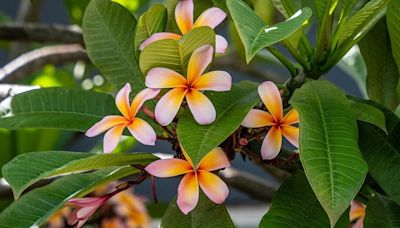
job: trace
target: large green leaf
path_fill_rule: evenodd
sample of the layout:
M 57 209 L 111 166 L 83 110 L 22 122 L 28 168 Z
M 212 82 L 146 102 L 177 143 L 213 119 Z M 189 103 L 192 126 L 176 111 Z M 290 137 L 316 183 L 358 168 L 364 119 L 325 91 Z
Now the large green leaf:
M 249 111 L 259 100 L 256 85 L 243 82 L 233 86 L 231 92 L 209 92 L 207 94 L 216 109 L 217 116 L 215 122 L 209 125 L 201 126 L 196 123 L 189 109 L 186 110 L 179 120 L 177 128 L 178 139 L 195 164 L 199 163 L 203 156 L 219 145 L 235 131 L 240 125 L 242 121 Z
M 400 69 L 400 26 L 399 28 L 400 20 L 400 1 L 399 1 L 394 0 L 390 1 L 388 5 L 387 18 L 387 24 L 391 42 L 393 56 L 397 64 L 397 68 Z M 400 93 L 400 81 L 397 86 L 397 92 Z
M 167 18 L 167 11 L 165 7 L 161 4 L 155 4 L 139 18 L 136 28 L 135 39 L 135 51 L 137 59 L 139 59 L 139 47 L 142 42 L 155 33 L 164 31 L 166 26 Z
M 400 176 L 395 174 L 400 173 L 400 146 L 398 141 L 400 133 L 400 124 L 390 132 L 389 136 L 376 127 L 359 121 L 359 145 L 363 155 L 369 167 L 369 173 L 381 187 L 396 203 L 400 205 Z
M 44 223 L 48 218 L 59 210 L 69 199 L 83 196 L 89 193 L 98 187 L 110 182 L 133 174 L 138 172 L 137 170 L 131 167 L 125 167 L 121 168 L 110 168 L 90 173 L 83 173 L 73 174 L 56 180 L 50 184 L 40 188 L 35 189 L 23 196 L 18 200 L 12 203 L 10 206 L 0 213 L 0 227 L 9 228 L 23 228 L 38 227 Z
M 0 128 L 14 129 L 25 128 L 53 128 L 77 131 L 85 131 L 91 126 L 102 118 L 107 115 L 113 114 L 117 112 L 112 96 L 106 94 L 88 91 L 60 88 L 48 88 L 46 89 L 34 90 L 14 96 L 11 105 L 11 115 L 0 118 Z
M 368 202 L 366 210 L 366 215 L 364 221 L 364 227 L 367 228 L 400 228 L 400 206 L 395 203 L 388 198 L 382 195 L 378 194 Z
M 329 7 L 329 3 L 335 1 L 339 1 L 337 0 L 313 0 L 314 5 L 315 7 L 317 19 L 318 19 L 319 23 L 322 23 L 325 13 L 330 10 Z
M 273 198 L 271 207 L 267 213 L 262 219 L 259 228 L 284 228 L 288 227 L 305 228 L 309 228 L 330 227 L 329 218 L 315 196 L 315 195 L 310 186 L 304 173 L 298 172 L 286 180 L 275 194 Z M 344 213 L 336 226 L 337 227 L 347 227 L 349 223 L 349 219 L 348 214 Z
M 312 13 L 311 9 L 307 8 L 304 8 L 296 12 L 292 17 L 285 21 L 274 25 L 268 26 L 263 22 L 247 4 L 240 0 L 227 0 L 227 5 L 237 30 L 246 50 L 246 61 L 250 62 L 257 53 L 259 51 L 263 48 L 270 46 L 288 38 L 301 28 L 306 21 L 311 17 Z
M 3 175 L 13 190 L 15 198 L 18 198 L 24 190 L 39 180 L 60 175 L 78 172 L 93 170 L 115 166 L 127 166 L 134 164 L 146 165 L 157 158 L 151 154 L 144 154 L 140 153 L 134 154 L 97 154 L 73 152 L 55 151 L 48 151 L 46 152 L 36 152 L 24 154 L 15 158 L 2 168 Z
M 339 38 L 339 43 L 352 42 L 352 40 L 356 40 L 362 38 L 381 18 L 385 15 L 387 7 L 389 0 L 373 0 L 368 2 L 364 7 L 346 21 L 344 25 L 340 31 Z
M 160 227 L 165 228 L 185 227 L 186 228 L 211 228 L 216 227 L 231 228 L 235 227 L 224 205 L 219 205 L 215 204 L 211 201 L 201 192 L 198 203 L 195 209 L 187 215 L 185 215 L 181 212 L 176 203 L 176 197 L 172 200 L 167 209 L 161 221 Z
M 367 167 L 365 162 L 362 157 L 357 144 L 357 128 L 356 121 L 352 114 L 351 108 L 349 103 L 343 92 L 327 81 L 310 81 L 295 92 L 290 102 L 299 112 L 300 118 L 300 157 L 304 170 L 312 188 L 321 204 L 329 216 L 332 226 L 335 224 L 340 216 L 346 209 L 361 187 L 367 174 Z
M 142 52 L 140 56 L 140 68 L 145 76 L 149 70 L 155 67 L 163 67 L 168 68 L 185 75 L 188 61 L 193 51 L 204 45 L 209 44 L 214 46 L 215 40 L 215 33 L 211 28 L 207 27 L 201 27 L 193 29 L 189 32 L 179 41 L 168 39 L 160 40 L 152 43 L 145 48 Z
M 383 19 L 360 41 L 359 45 L 367 67 L 368 72 L 367 77 L 367 92 L 370 98 L 382 104 L 392 110 L 395 110 L 399 103 L 399 100 L 396 92 L 399 81 L 399 71 L 392 54 L 392 49 L 385 19 Z
M 88 54 L 91 60 L 100 70 L 109 81 L 119 89 L 121 87 L 128 82 L 132 85 L 132 89 L 136 93 L 145 88 L 144 79 L 141 73 L 135 56 L 134 43 L 134 34 L 136 25 L 136 21 L 134 17 L 127 9 L 120 5 L 109 0 L 92 0 L 87 7 L 83 20 L 83 35 Z

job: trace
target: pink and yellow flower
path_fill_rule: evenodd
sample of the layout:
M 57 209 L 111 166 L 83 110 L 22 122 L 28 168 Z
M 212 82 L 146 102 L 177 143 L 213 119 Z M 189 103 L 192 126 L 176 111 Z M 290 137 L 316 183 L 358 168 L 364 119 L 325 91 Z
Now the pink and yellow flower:
M 193 0 L 183 0 L 178 3 L 175 9 L 175 16 L 176 22 L 182 34 L 184 35 L 192 29 L 203 26 L 207 26 L 213 29 L 219 25 L 226 17 L 226 13 L 219 8 L 213 7 L 205 11 L 199 16 L 194 23 L 193 15 L 194 7 Z M 159 32 L 161 33 L 156 33 L 151 36 L 140 45 L 139 50 L 143 50 L 147 46 L 152 43 L 158 40 L 165 39 L 169 39 L 180 40 L 182 36 L 178 34 L 166 32 Z M 216 35 L 216 53 L 225 53 L 228 44 L 225 38 L 219 35 Z
M 76 227 L 78 228 L 82 226 L 88 220 L 90 216 L 94 214 L 97 209 L 101 206 L 109 199 L 111 195 L 103 195 L 105 196 L 97 197 L 75 198 L 69 200 L 68 203 L 69 205 L 77 207 L 68 218 L 68 224 L 72 225 L 77 224 Z
M 216 117 L 216 112 L 212 103 L 201 91 L 211 90 L 212 91 L 228 91 L 231 89 L 232 79 L 229 73 L 222 71 L 214 71 L 203 74 L 206 69 L 211 62 L 214 54 L 212 45 L 204 45 L 193 52 L 188 64 L 187 76 L 186 78 L 180 74 L 170 69 L 159 67 L 151 69 L 147 74 L 145 82 L 147 87 L 157 89 L 172 88 L 158 102 L 155 109 L 155 118 L 161 125 L 165 126 L 170 124 L 179 110 L 184 98 L 186 98 L 186 101 L 197 123 L 204 125 L 212 123 Z
M 258 92 L 269 113 L 262 110 L 252 109 L 244 119 L 241 125 L 248 128 L 271 127 L 263 141 L 261 149 L 261 154 L 263 158 L 269 160 L 275 158 L 278 154 L 281 148 L 282 142 L 282 136 L 284 136 L 290 143 L 296 147 L 298 147 L 299 141 L 299 128 L 291 125 L 299 123 L 299 116 L 297 110 L 291 109 L 284 117 L 283 112 L 283 107 L 280 93 L 277 87 L 273 82 L 268 81 L 261 84 L 258 88 Z
M 223 203 L 229 194 L 229 190 L 226 184 L 216 175 L 211 172 L 228 167 L 230 167 L 230 163 L 222 149 L 218 147 L 209 152 L 200 162 L 196 168 L 187 154 L 183 152 L 186 160 L 175 158 L 158 160 L 148 165 L 145 170 L 152 175 L 158 177 L 171 177 L 185 174 L 179 185 L 178 190 L 177 205 L 184 214 L 187 214 L 194 209 L 197 204 L 199 196 L 199 186 L 208 198 L 212 201 L 217 204 Z
M 156 140 L 156 134 L 152 127 L 145 121 L 137 117 L 136 116 L 139 110 L 146 100 L 155 98 L 158 94 L 160 90 L 150 89 L 144 89 L 136 95 L 131 104 L 129 102 L 129 95 L 131 91 L 131 87 L 128 82 L 117 94 L 115 100 L 117 107 L 122 114 L 122 116 L 115 115 L 107 116 L 93 126 L 86 132 L 86 136 L 93 137 L 107 131 L 104 137 L 104 152 L 108 153 L 114 150 L 118 143 L 124 129 L 127 128 L 135 139 L 143 144 L 148 145 L 154 145 Z
M 354 200 L 351 202 L 350 213 L 350 222 L 354 223 L 353 224 L 352 227 L 355 228 L 363 228 L 363 224 L 366 213 L 366 207 L 365 205 Z

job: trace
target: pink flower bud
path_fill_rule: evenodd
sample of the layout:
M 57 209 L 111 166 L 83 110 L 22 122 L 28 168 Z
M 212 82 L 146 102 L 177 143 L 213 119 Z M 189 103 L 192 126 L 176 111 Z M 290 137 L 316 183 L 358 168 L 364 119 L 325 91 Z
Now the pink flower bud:
M 68 218 L 68 224 L 72 225 L 77 223 L 76 227 L 78 228 L 82 226 L 87 221 L 90 216 L 94 214 L 97 209 L 107 201 L 110 197 L 110 195 L 105 195 L 103 196 L 97 197 L 75 198 L 69 200 L 68 203 L 69 205 L 77 207 Z

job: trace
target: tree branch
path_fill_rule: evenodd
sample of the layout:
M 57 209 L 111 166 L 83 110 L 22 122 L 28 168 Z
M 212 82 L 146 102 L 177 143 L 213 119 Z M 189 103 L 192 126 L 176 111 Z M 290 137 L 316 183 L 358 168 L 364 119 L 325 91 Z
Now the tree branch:
M 219 176 L 230 186 L 235 188 L 255 199 L 265 202 L 271 202 L 273 195 L 276 191 L 278 189 L 278 185 L 263 179 L 259 177 L 244 171 L 232 168 L 228 168 L 219 172 Z
M 0 83 L 14 83 L 20 80 L 27 79 L 30 75 L 43 67 L 48 64 L 60 64 L 68 62 L 75 62 L 79 60 L 89 61 L 88 57 L 85 50 L 83 49 L 81 45 L 75 44 L 69 44 L 67 45 L 61 45 L 49 46 L 37 49 L 21 55 L 0 69 Z
M 71 43 L 76 43 L 83 44 L 83 39 L 81 29 L 77 26 L 69 26 L 53 24 L 52 25 L 36 24 L 19 24 L 4 24 L 0 25 L 0 39 L 4 40 L 19 41 L 33 41 L 43 43 L 49 42 L 70 44 Z

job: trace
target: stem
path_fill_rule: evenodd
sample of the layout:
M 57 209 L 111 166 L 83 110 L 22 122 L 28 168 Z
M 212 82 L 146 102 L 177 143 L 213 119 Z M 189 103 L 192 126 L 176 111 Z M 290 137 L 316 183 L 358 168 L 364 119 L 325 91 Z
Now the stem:
M 311 64 L 305 59 L 304 58 L 294 46 L 288 42 L 284 42 L 284 44 L 292 55 L 302 66 L 306 71 L 310 71 L 311 69 Z
M 297 73 L 297 69 L 296 68 L 291 61 L 286 58 L 282 53 L 275 48 L 271 46 L 266 48 L 269 51 L 288 69 L 292 77 L 295 77 Z
M 330 42 L 332 30 L 333 9 L 331 9 L 332 0 L 329 0 L 327 5 L 330 6 L 326 9 L 320 28 L 319 26 L 316 51 L 314 58 L 314 61 L 318 64 L 324 61 L 325 56 L 326 58 L 326 54 L 330 49 L 331 42 L 330 44 Z

